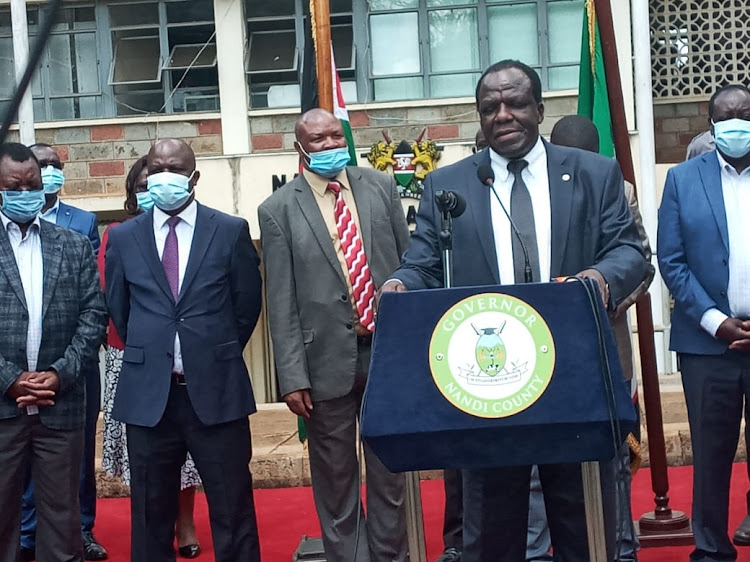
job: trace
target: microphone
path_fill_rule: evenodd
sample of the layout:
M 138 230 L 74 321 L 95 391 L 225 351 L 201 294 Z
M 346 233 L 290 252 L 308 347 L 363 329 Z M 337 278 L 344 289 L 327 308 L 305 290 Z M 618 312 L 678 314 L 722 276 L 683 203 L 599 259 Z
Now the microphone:
M 529 283 L 533 282 L 533 275 L 528 252 L 526 245 L 519 231 L 507 210 L 498 195 L 494 187 L 494 173 L 491 166 L 487 164 L 483 164 L 478 167 L 477 172 L 478 179 L 485 185 L 489 187 L 500 205 L 509 222 L 513 232 L 520 244 L 524 255 L 524 279 L 525 283 Z
M 456 218 L 462 215 L 466 208 L 466 202 L 464 198 L 455 192 L 446 190 L 440 190 L 435 193 L 435 202 L 440 212 L 444 215 L 448 215 L 452 218 Z

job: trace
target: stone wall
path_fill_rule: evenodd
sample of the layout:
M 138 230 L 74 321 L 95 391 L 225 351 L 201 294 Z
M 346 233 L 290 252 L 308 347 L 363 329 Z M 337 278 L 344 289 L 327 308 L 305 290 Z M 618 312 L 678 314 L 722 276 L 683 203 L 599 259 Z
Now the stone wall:
M 654 104 L 654 123 L 656 158 L 656 163 L 681 163 L 685 158 L 687 147 L 692 138 L 708 129 L 708 102 L 680 102 L 680 103 Z
M 218 119 L 191 122 L 131 123 L 99 125 L 84 127 L 41 128 L 36 130 L 36 140 L 53 146 L 65 164 L 66 182 L 62 192 L 63 197 L 85 197 L 124 194 L 125 179 L 130 166 L 139 158 L 148 153 L 154 138 L 181 137 L 192 146 L 197 155 L 220 155 L 222 151 L 221 125 Z
M 124 195 L 125 177 L 130 167 L 138 158 L 147 153 L 156 138 L 176 137 L 185 139 L 199 156 L 222 155 L 221 123 L 219 119 L 208 119 L 197 116 L 192 120 L 158 122 L 141 122 L 125 119 L 120 123 L 85 126 L 41 127 L 36 130 L 37 141 L 52 145 L 58 152 L 65 164 L 66 183 L 62 193 L 64 198 L 108 196 Z M 426 128 L 426 138 L 441 142 L 472 142 L 478 129 L 478 117 L 473 102 L 440 106 L 352 108 L 350 118 L 356 145 L 360 153 L 367 153 L 371 144 L 383 139 L 382 131 L 387 130 L 393 141 L 397 143 L 402 140 L 413 141 Z M 250 114 L 252 152 L 261 154 L 293 150 L 296 113 L 282 113 L 274 115 Z M 542 134 L 548 135 L 557 118 L 576 112 L 576 97 L 554 97 L 545 101 L 545 119 L 541 127 Z M 17 140 L 17 130 L 9 138 Z
M 366 152 L 373 143 L 383 140 L 382 130 L 387 130 L 393 141 L 397 143 L 402 140 L 412 141 L 417 138 L 423 129 L 427 129 L 426 138 L 438 141 L 473 141 L 478 129 L 478 115 L 473 103 L 451 105 L 419 107 L 403 107 L 359 109 L 355 107 L 350 110 L 349 115 L 355 142 L 360 152 Z M 294 128 L 297 114 L 268 116 L 250 116 L 250 123 L 253 152 L 270 152 L 282 150 L 292 150 L 294 141 Z M 558 118 L 576 112 L 577 97 L 573 96 L 551 98 L 545 101 L 545 119 L 541 127 L 542 133 L 547 135 Z

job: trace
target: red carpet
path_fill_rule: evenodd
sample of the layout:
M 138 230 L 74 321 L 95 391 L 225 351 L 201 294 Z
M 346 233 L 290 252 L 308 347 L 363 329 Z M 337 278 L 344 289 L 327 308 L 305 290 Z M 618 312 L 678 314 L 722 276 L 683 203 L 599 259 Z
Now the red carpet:
M 310 487 L 255 491 L 263 558 L 264 562 L 290 562 L 302 535 L 319 536 L 320 531 L 315 512 Z M 109 551 L 111 562 L 129 562 L 129 499 L 107 499 L 99 501 L 96 534 Z M 444 497 L 442 481 L 422 482 L 422 491 L 428 559 L 433 562 L 442 550 L 442 513 Z M 690 514 L 692 467 L 669 468 L 671 507 Z M 732 482 L 730 513 L 731 533 L 745 515 L 745 494 L 748 488 L 746 465 L 735 463 Z M 642 469 L 635 476 L 633 490 L 633 511 L 636 517 L 653 509 L 653 497 L 648 469 Z M 196 499 L 196 522 L 198 533 L 204 552 L 197 560 L 201 562 L 213 562 L 210 534 L 205 497 L 200 494 Z M 641 562 L 685 562 L 693 547 L 642 549 L 638 555 Z M 739 551 L 739 561 L 750 561 L 750 546 Z

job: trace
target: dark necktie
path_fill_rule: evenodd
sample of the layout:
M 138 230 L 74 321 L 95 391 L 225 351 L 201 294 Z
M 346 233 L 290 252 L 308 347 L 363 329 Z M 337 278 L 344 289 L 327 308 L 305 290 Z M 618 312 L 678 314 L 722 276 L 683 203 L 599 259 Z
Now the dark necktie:
M 179 258 L 178 241 L 176 231 L 176 226 L 181 219 L 176 216 L 172 216 L 165 222 L 169 227 L 169 231 L 167 235 L 162 255 L 162 263 L 171 291 L 176 302 L 179 294 Z
M 532 273 L 532 280 L 536 282 L 540 281 L 540 276 L 538 250 L 532 201 L 527 187 L 522 177 L 522 171 L 529 165 L 525 159 L 508 161 L 507 169 L 514 176 L 514 180 L 511 193 L 511 217 L 516 226 L 528 252 L 529 262 Z M 525 283 L 525 260 L 522 246 L 515 234 L 511 233 L 513 253 L 515 283 Z

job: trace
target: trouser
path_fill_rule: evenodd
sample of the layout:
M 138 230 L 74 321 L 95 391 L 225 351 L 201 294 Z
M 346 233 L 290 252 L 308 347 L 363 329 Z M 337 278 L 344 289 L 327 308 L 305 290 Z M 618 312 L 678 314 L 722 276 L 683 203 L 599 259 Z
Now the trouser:
M 260 562 L 260 550 L 253 495 L 252 479 L 249 469 L 252 449 L 248 418 L 244 418 L 222 424 L 206 425 L 199 420 L 191 404 L 186 386 L 173 383 L 163 417 L 155 427 L 127 426 L 127 441 L 131 475 L 131 562 L 175 562 L 174 530 L 178 512 L 181 467 L 189 451 L 200 474 L 207 499 L 216 562 Z
M 367 444 L 363 445 L 366 468 L 367 519 L 362 508 L 357 453 L 357 423 L 370 360 L 370 346 L 359 344 L 355 385 L 348 394 L 336 399 L 314 402 L 310 420 L 306 420 L 309 443 L 310 466 L 315 503 L 320 523 L 327 562 L 406 562 L 408 558 L 408 546 L 404 500 L 404 475 L 391 473 L 374 454 Z
M 693 456 L 693 482 L 692 525 L 696 548 L 691 555 L 691 560 L 729 561 L 737 559 L 737 553 L 728 536 L 728 512 L 731 471 L 739 436 L 744 404 L 745 418 L 750 417 L 750 406 L 747 401 L 750 396 L 750 354 L 728 351 L 720 356 L 680 354 L 681 371 L 690 427 Z
M 39 415 L 24 415 L 0 421 L 0 504 L 2 511 L 0 518 L 0 562 L 16 562 L 20 543 L 21 503 L 24 487 L 24 480 L 29 467 L 36 486 L 37 524 L 36 543 L 37 561 L 44 562 L 63 560 L 71 562 L 83 561 L 83 550 L 80 527 L 79 486 L 80 467 L 83 450 L 83 429 L 67 431 L 51 429 L 43 425 Z
M 454 548 L 460 551 L 463 547 L 463 483 L 461 470 L 451 469 L 446 469 L 444 472 L 444 479 L 445 499 L 443 533 L 444 548 Z
M 631 483 L 632 477 L 629 466 L 630 456 L 629 446 L 625 442 L 620 450 L 620 458 L 615 468 L 616 476 L 616 491 L 617 551 L 619 555 L 618 562 L 635 562 L 640 545 L 635 529 L 632 517 L 631 504 Z M 552 546 L 544 503 L 544 498 L 537 469 L 533 467 L 530 487 L 529 520 L 526 561 L 538 561 L 553 560 L 549 552 Z
M 86 387 L 86 414 L 84 432 L 84 447 L 80 473 L 79 494 L 81 528 L 82 532 L 92 532 L 94 527 L 96 512 L 96 501 L 97 497 L 95 473 L 95 463 L 96 431 L 100 405 L 101 383 L 98 360 L 86 366 L 84 374 Z M 25 548 L 34 549 L 37 521 L 34 494 L 34 485 L 30 470 L 26 470 L 25 487 L 23 496 L 21 528 L 21 545 Z
M 527 536 L 531 466 L 515 466 L 464 471 L 464 545 L 462 562 L 516 562 L 525 560 Z M 554 560 L 558 562 L 578 562 L 589 558 L 581 469 L 579 464 L 539 465 L 539 474 L 544 493 L 544 501 L 554 553 Z M 613 557 L 615 537 L 615 495 L 613 463 L 601 463 L 602 496 L 608 559 Z

